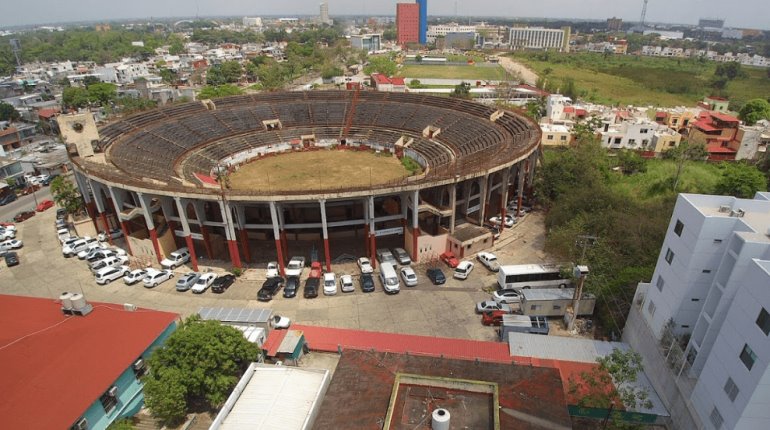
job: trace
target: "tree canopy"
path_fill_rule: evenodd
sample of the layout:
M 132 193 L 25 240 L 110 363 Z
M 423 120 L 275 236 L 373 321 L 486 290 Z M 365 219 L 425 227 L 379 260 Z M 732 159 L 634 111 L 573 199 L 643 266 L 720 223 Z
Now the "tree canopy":
M 242 75 L 243 71 L 241 64 L 237 61 L 231 60 L 233 61 L 227 61 L 213 66 L 207 71 L 206 80 L 207 84 L 215 86 L 230 83 L 235 83 L 239 81 Z
M 757 191 L 767 191 L 767 184 L 765 176 L 755 166 L 739 162 L 733 163 L 722 163 L 720 166 L 722 173 L 721 178 L 717 184 L 715 192 L 718 194 L 734 196 L 740 198 L 752 198 Z
M 738 117 L 748 125 L 755 125 L 759 120 L 766 119 L 770 120 L 770 102 L 767 100 L 758 98 L 749 101 L 740 109 Z
M 258 358 L 260 351 L 256 344 L 249 342 L 239 330 L 213 321 L 203 321 L 197 316 L 191 316 L 168 338 L 164 346 L 154 351 L 148 362 L 151 371 L 145 379 L 145 402 L 154 417 L 159 419 L 166 425 L 178 424 L 192 405 L 205 405 L 212 410 L 221 406 L 249 364 Z
M 371 56 L 368 60 L 369 64 L 364 67 L 364 73 L 368 75 L 375 73 L 379 73 L 383 74 L 387 76 L 392 76 L 396 74 L 397 70 L 397 66 L 395 62 L 384 56 Z
M 76 214 L 82 211 L 84 207 L 83 199 L 79 191 L 71 181 L 60 176 L 51 181 L 50 190 L 54 200 L 58 205 L 67 210 L 68 213 L 72 214 Z
M 0 121 L 4 121 L 13 122 L 20 119 L 20 115 L 13 105 L 4 102 L 0 102 Z

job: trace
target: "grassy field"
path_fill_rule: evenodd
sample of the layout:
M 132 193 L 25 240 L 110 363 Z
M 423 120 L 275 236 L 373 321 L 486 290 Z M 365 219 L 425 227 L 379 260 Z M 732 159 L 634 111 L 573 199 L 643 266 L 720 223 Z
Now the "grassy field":
M 554 90 L 562 86 L 565 79 L 570 78 L 574 79 L 579 95 L 586 100 L 606 104 L 669 106 L 691 105 L 713 92 L 709 85 L 714 73 L 717 63 L 708 61 L 630 56 L 604 56 L 600 54 L 580 53 L 561 54 L 555 53 L 517 53 L 513 58 L 532 68 L 538 75 L 547 79 Z M 766 74 L 766 70 L 743 66 L 747 76 L 730 81 L 724 93 L 732 100 L 741 104 L 753 98 L 770 96 L 770 79 Z
M 243 166 L 230 176 L 231 189 L 283 191 L 316 190 L 332 190 L 344 187 L 366 187 L 404 178 L 409 175 L 398 159 L 388 155 L 378 155 L 372 152 L 339 150 L 321 150 L 315 151 L 286 153 L 257 160 Z
M 502 80 L 506 79 L 506 74 L 503 68 L 499 66 L 481 66 L 469 65 L 465 66 L 443 65 L 406 65 L 399 70 L 398 75 L 410 78 L 423 79 L 429 78 L 438 79 L 457 79 L 480 80 Z
M 671 179 L 675 176 L 676 166 L 672 160 L 651 159 L 646 162 L 647 172 L 623 177 L 613 184 L 614 188 L 622 191 L 631 198 L 638 199 L 644 199 L 657 194 L 657 187 L 667 187 Z M 713 193 L 717 183 L 721 177 L 721 172 L 717 164 L 713 164 L 702 162 L 687 162 L 683 170 L 678 188 L 678 192 L 705 193 Z

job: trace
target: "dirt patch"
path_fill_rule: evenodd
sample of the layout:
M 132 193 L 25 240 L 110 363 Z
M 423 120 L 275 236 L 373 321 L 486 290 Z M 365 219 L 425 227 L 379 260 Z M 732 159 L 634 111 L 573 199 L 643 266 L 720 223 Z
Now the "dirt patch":
M 500 58 L 500 64 L 507 72 L 512 74 L 515 76 L 521 76 L 522 82 L 531 85 L 535 85 L 537 81 L 538 77 L 532 70 L 508 57 L 502 56 Z
M 332 190 L 359 187 L 370 187 L 400 180 L 408 176 L 408 172 L 397 158 L 388 154 L 378 154 L 369 151 L 329 150 L 294 152 L 265 157 L 246 164 L 230 175 L 230 185 L 232 189 L 248 190 L 291 191 Z

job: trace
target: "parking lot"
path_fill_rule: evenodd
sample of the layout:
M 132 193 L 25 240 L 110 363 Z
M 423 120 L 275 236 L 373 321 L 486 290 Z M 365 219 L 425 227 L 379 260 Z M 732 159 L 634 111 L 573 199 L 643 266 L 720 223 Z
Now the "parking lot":
M 128 286 L 119 280 L 105 286 L 97 285 L 86 264 L 76 258 L 64 258 L 54 230 L 55 209 L 50 209 L 16 225 L 18 230 L 17 238 L 23 240 L 24 246 L 19 252 L 21 265 L 9 268 L 0 262 L 0 293 L 56 298 L 63 292 L 82 292 L 90 302 L 130 303 L 142 307 L 177 312 L 184 316 L 194 313 L 201 307 L 232 307 L 269 308 L 302 324 L 493 341 L 496 335 L 493 328 L 482 326 L 479 315 L 474 313 L 475 302 L 490 299 L 490 294 L 483 289 L 495 285 L 495 275 L 478 262 L 468 279 L 461 282 L 451 278 L 451 268 L 441 265 L 448 280 L 444 286 L 432 286 L 426 276 L 427 265 L 414 265 L 420 283 L 415 287 L 402 286 L 399 294 L 386 296 L 377 278 L 375 293 L 362 293 L 356 278 L 356 292 L 306 299 L 300 295 L 287 300 L 280 294 L 269 303 L 256 301 L 257 292 L 265 278 L 263 269 L 248 269 L 224 294 L 214 294 L 209 291 L 199 295 L 174 290 L 174 282 L 187 268 L 177 268 L 175 279 L 149 290 L 140 284 Z M 542 215 L 536 212 L 528 215 L 512 228 L 505 231 L 493 250 L 502 264 L 535 263 L 544 261 L 543 244 L 544 227 Z M 336 274 L 359 274 L 354 262 L 332 267 Z M 302 284 L 309 271 L 306 267 L 302 279 Z M 214 262 L 209 268 L 220 271 Z

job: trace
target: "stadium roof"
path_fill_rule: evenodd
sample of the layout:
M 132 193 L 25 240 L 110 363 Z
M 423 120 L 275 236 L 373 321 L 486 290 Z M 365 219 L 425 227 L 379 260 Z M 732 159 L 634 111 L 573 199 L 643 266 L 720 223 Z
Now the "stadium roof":
M 92 303 L 93 311 L 86 316 L 67 316 L 62 313 L 60 303 L 50 299 L 0 295 L 0 366 L 3 370 L 0 376 L 0 392 L 6 393 L 0 405 L 0 414 L 3 418 L 3 427 L 10 429 L 33 428 L 68 428 L 78 420 L 92 403 L 100 397 L 179 316 L 172 313 L 149 310 L 125 311 L 123 306 L 105 303 Z

